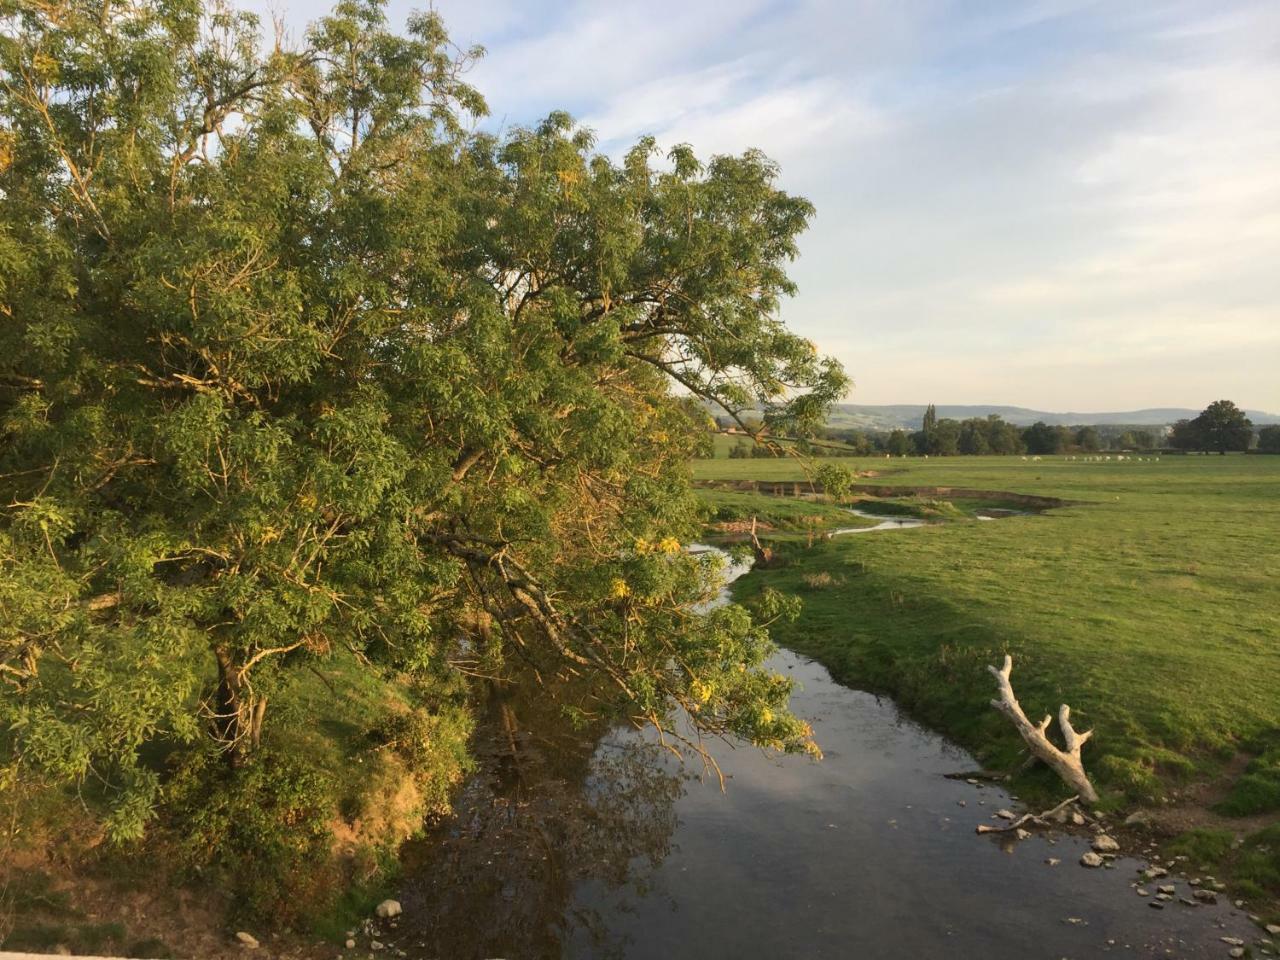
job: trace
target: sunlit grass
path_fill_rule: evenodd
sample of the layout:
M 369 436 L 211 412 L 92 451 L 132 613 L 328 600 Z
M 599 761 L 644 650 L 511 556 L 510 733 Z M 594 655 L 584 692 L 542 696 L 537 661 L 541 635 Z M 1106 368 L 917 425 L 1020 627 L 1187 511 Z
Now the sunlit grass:
M 790 551 L 788 565 L 747 577 L 741 589 L 745 597 L 766 583 L 801 593 L 806 607 L 799 621 L 776 631 L 781 643 L 821 659 L 843 682 L 890 691 L 909 709 L 998 765 L 1014 762 L 1021 745 L 1003 719 L 988 707 L 992 682 L 983 668 L 1007 651 L 1015 656 L 1014 686 L 1030 714 L 1070 702 L 1079 726 L 1098 728 L 1085 759 L 1113 803 L 1126 798 L 1159 802 L 1191 772 L 1212 772 L 1222 761 L 1280 729 L 1280 458 L 1238 456 L 1093 463 L 1063 459 L 977 458 L 856 462 L 885 472 L 871 483 L 976 488 L 1059 497 L 1079 503 L 1041 515 L 986 522 L 965 521 L 847 538 Z M 804 475 L 795 461 L 699 461 L 694 470 L 699 478 L 797 479 Z M 1251 779 L 1241 809 L 1269 806 L 1266 775 Z M 817 591 L 807 585 L 824 571 L 839 584 Z

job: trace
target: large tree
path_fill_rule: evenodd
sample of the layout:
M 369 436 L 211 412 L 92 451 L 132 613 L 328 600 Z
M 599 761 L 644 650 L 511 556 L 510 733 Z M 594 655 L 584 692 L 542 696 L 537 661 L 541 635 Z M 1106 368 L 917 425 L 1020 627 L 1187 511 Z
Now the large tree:
M 1212 403 L 1194 419 L 1194 429 L 1204 451 L 1214 451 L 1224 455 L 1229 451 L 1243 451 L 1248 449 L 1253 439 L 1252 424 L 1243 411 L 1229 400 L 1219 400 Z
M 373 671 L 439 685 L 474 674 L 593 677 L 603 709 L 666 727 L 672 703 L 685 705 L 704 733 L 736 733 L 765 746 L 806 748 L 809 730 L 786 711 L 789 682 L 762 669 L 768 634 L 739 606 L 695 612 L 713 587 L 708 564 L 679 550 L 699 520 L 685 466 L 705 417 L 678 395 L 763 413 L 763 430 L 805 435 L 846 387 L 843 371 L 778 322 L 778 300 L 794 290 L 784 270 L 812 208 L 778 188 L 776 166 L 756 152 L 701 161 L 684 145 L 664 159 L 644 140 L 615 164 L 564 114 L 500 137 L 470 132 L 485 104 L 462 76 L 477 51 L 455 52 L 435 15 L 414 16 L 404 37 L 387 30 L 379 4 L 350 0 L 313 26 L 299 51 L 262 43 L 254 18 L 194 1 L 0 0 L 0 681 L 0 782 L 82 780 L 92 772 L 112 789 L 117 835 L 140 831 L 158 782 L 137 757 L 149 739 L 213 737 L 237 763 L 251 757 L 272 695 L 290 672 L 324 657 L 351 656 Z

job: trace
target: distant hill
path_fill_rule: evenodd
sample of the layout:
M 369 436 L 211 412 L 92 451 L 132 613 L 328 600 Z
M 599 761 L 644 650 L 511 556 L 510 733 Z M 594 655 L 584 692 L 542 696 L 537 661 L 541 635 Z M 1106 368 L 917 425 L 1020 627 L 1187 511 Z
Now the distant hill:
M 952 405 L 936 404 L 938 418 L 964 419 L 995 414 L 1016 425 L 1025 426 L 1041 421 L 1051 425 L 1096 425 L 1161 426 L 1173 423 L 1180 419 L 1194 417 L 1201 411 L 1187 408 L 1154 408 L 1131 411 L 1088 413 L 1065 412 L 1058 413 L 1005 405 Z M 828 423 L 833 428 L 853 428 L 867 430 L 919 429 L 926 405 L 873 405 L 839 404 L 833 408 Z M 1255 425 L 1280 424 L 1280 415 L 1251 410 L 1246 412 Z

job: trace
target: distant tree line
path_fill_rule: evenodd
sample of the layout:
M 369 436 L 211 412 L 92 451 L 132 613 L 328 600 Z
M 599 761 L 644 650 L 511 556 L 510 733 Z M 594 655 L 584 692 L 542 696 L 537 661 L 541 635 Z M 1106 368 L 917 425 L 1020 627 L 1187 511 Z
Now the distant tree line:
M 919 430 L 867 431 L 847 428 L 819 430 L 816 440 L 797 441 L 796 451 L 814 457 L 861 455 L 926 456 L 983 455 L 1041 455 L 1167 449 L 1224 453 L 1248 450 L 1254 445 L 1255 433 L 1251 422 L 1233 402 L 1224 400 L 1212 404 L 1194 419 L 1182 420 L 1168 429 L 1114 424 L 1073 426 L 1051 425 L 1041 421 L 1022 428 L 995 415 L 958 420 L 938 417 L 934 405 L 927 406 Z M 772 457 L 777 451 L 744 437 L 728 451 L 731 458 Z M 1256 435 L 1256 450 L 1266 453 L 1280 453 L 1280 425 L 1263 427 Z M 736 427 L 727 417 L 716 420 L 721 430 Z

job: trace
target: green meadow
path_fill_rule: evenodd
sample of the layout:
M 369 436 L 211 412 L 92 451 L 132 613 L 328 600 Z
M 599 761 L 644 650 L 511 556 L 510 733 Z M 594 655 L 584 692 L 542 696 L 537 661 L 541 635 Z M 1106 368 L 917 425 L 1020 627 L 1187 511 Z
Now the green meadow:
M 1038 460 L 1015 457 L 843 460 L 847 465 L 879 475 L 860 479 L 861 486 L 953 487 L 987 491 L 983 504 L 999 503 L 1001 492 L 1059 498 L 1071 504 L 1044 512 L 983 522 L 965 515 L 974 504 L 938 489 L 880 503 L 880 508 L 951 519 L 922 527 L 778 544 L 783 563 L 742 580 L 738 595 L 747 601 L 766 585 L 796 593 L 805 601 L 799 620 L 775 629 L 778 642 L 821 661 L 843 683 L 891 693 L 910 713 L 972 749 L 985 765 L 1002 770 L 1019 767 L 1022 745 L 1008 722 L 988 705 L 994 684 L 985 667 L 1012 653 L 1014 690 L 1032 718 L 1070 703 L 1077 729 L 1096 728 L 1084 758 L 1107 807 L 1201 805 L 1213 824 L 1280 813 L 1280 456 L 1182 456 L 1103 462 L 1057 457 Z M 803 479 L 805 466 L 795 459 L 697 461 L 693 471 L 699 481 Z M 764 515 L 776 514 L 780 498 L 734 491 L 734 508 L 745 515 L 754 501 Z M 1028 797 L 1061 789 L 1047 773 L 1030 773 L 1018 785 Z M 1255 884 L 1280 890 L 1280 849 Z M 707 489 L 706 496 L 719 509 L 728 493 Z

